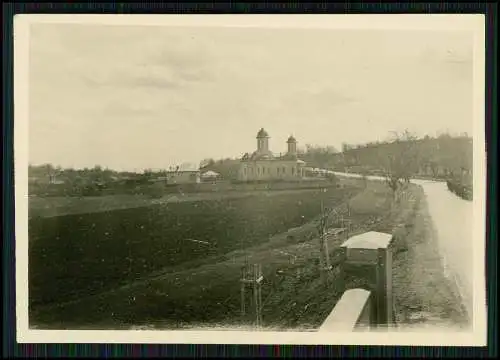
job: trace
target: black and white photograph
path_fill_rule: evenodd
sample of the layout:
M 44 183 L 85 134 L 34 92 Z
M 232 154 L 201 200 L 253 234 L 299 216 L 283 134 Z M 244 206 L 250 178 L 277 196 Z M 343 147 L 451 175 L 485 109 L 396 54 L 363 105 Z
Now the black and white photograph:
M 485 219 L 484 16 L 475 15 L 28 15 L 15 17 L 15 148 L 17 341 L 23 342 L 238 343 L 420 345 L 482 345 L 486 343 Z

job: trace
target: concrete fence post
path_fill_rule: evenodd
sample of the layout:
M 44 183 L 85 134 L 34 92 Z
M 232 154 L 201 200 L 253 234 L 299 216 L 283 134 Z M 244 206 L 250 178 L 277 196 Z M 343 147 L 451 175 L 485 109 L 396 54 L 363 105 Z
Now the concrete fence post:
M 361 277 L 367 284 L 368 290 L 373 291 L 373 310 L 372 312 L 373 318 L 372 322 L 378 327 L 385 328 L 393 321 L 392 286 L 392 250 L 390 246 L 392 241 L 392 235 L 378 232 L 368 232 L 349 238 L 341 247 L 342 253 L 345 258 L 342 268 L 342 281 L 345 281 L 345 277 L 350 273 L 357 277 Z

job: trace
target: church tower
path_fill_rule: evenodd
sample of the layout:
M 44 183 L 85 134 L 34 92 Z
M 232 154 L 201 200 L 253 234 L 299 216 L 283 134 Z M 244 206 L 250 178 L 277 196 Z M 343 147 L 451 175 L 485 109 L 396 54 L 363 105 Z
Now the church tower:
M 268 153 L 269 151 L 269 136 L 267 132 L 262 128 L 261 128 L 258 133 L 256 139 L 257 137 L 257 153 L 261 154 Z
M 295 138 L 291 135 L 288 139 L 287 141 L 288 149 L 288 155 L 291 155 L 296 156 L 297 154 L 297 142 Z

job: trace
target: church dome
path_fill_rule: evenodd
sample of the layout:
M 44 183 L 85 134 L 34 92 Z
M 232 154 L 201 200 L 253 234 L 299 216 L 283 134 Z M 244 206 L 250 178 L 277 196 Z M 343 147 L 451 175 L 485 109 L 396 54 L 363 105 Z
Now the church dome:
M 264 138 L 269 137 L 268 133 L 263 129 L 265 128 L 261 128 L 258 133 L 257 136 L 257 138 Z
M 296 139 L 292 136 L 294 135 L 290 135 L 290 136 L 287 141 L 287 143 L 296 143 Z

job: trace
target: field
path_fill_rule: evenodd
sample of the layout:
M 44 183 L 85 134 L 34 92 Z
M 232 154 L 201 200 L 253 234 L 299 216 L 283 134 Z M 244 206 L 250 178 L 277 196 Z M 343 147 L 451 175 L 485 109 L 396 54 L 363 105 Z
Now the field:
M 295 194 L 283 194 L 272 198 L 263 196 L 228 201 L 221 204 L 220 214 L 226 214 L 230 202 L 247 216 L 232 215 L 233 221 L 241 225 L 245 231 L 229 227 L 231 233 L 216 237 L 226 239 L 225 247 L 213 253 L 180 252 L 178 265 L 166 267 L 160 260 L 158 271 L 143 271 L 143 277 L 132 281 L 123 277 L 123 285 L 90 289 L 72 301 L 33 306 L 30 310 L 30 325 L 37 328 L 98 329 L 162 328 L 239 327 L 251 324 L 252 316 L 241 317 L 240 312 L 240 267 L 246 263 L 262 263 L 264 278 L 262 288 L 264 329 L 313 331 L 323 322 L 342 294 L 344 287 L 338 280 L 337 268 L 331 275 L 328 287 L 321 279 L 318 269 L 317 208 L 319 194 L 314 192 L 299 192 Z M 409 188 L 409 196 L 401 196 L 398 203 L 391 207 L 391 194 L 382 182 L 370 182 L 366 185 L 356 179 L 345 179 L 343 188 L 327 194 L 327 203 L 352 224 L 350 232 L 328 238 L 332 264 L 337 261 L 338 247 L 350 235 L 372 230 L 392 233 L 394 237 L 393 283 L 396 317 L 401 324 L 428 321 L 454 323 L 460 322 L 463 317 L 457 296 L 452 287 L 444 278 L 431 234 L 432 226 L 427 219 L 425 204 L 417 187 Z M 345 284 L 348 288 L 363 286 L 359 279 L 349 277 Z M 230 239 L 241 234 L 247 241 L 247 247 L 243 248 Z M 94 270 L 96 280 L 100 279 L 103 271 L 111 271 L 103 263 L 99 271 Z M 116 258 L 114 251 L 124 253 L 126 249 L 112 249 L 110 244 L 108 258 Z M 144 247 L 144 256 L 158 257 L 157 252 Z M 330 227 L 341 227 L 338 216 L 330 219 Z M 222 224 L 210 228 L 223 234 L 227 224 Z M 186 207 L 185 214 L 195 214 Z M 260 216 L 263 209 L 267 219 Z
M 271 236 L 305 224 L 320 212 L 320 197 L 334 203 L 349 195 L 349 190 L 330 189 L 325 192 L 313 191 L 303 191 L 276 193 L 261 192 L 252 196 L 233 198 L 220 197 L 210 200 L 168 203 L 118 210 L 43 218 L 38 216 L 29 221 L 30 297 L 31 305 L 60 302 L 94 294 L 110 287 L 125 284 L 165 268 L 206 260 L 239 249 L 243 249 L 268 241 Z

